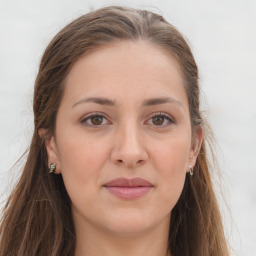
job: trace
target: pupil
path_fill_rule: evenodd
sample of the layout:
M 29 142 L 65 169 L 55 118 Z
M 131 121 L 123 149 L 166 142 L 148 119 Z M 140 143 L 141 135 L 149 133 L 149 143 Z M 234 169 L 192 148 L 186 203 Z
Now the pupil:
M 153 118 L 153 122 L 155 125 L 159 125 L 163 124 L 164 120 L 165 119 L 161 116 L 157 116 L 159 117 L 155 117 Z
M 92 120 L 91 120 L 94 125 L 100 125 L 102 122 L 102 117 L 98 116 L 92 117 Z

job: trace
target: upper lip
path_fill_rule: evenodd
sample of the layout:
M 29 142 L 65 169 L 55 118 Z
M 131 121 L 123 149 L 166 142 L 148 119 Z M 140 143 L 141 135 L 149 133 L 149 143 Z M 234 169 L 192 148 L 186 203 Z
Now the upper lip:
M 152 187 L 153 185 L 148 181 L 142 178 L 134 178 L 130 179 L 124 178 L 118 178 L 113 180 L 112 180 L 103 185 L 106 187 Z

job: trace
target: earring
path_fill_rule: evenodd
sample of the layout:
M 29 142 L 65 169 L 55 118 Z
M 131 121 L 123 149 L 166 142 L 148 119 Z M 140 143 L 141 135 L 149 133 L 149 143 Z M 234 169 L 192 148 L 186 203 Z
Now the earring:
M 49 169 L 49 173 L 54 173 L 56 170 L 56 163 L 54 162 L 55 163 L 51 163 Z
M 192 177 L 194 172 L 193 169 L 193 168 L 190 164 L 189 166 L 189 172 Z

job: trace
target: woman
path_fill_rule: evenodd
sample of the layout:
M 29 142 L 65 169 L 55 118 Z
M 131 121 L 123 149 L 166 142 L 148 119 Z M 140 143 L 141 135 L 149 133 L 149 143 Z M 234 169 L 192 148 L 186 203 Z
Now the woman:
M 35 85 L 34 96 L 34 120 L 35 128 L 26 164 L 20 179 L 5 207 L 1 225 L 0 255 L 62 255 L 122 255 L 223 256 L 228 254 L 221 218 L 209 174 L 205 142 L 206 138 L 205 126 L 200 111 L 197 66 L 188 45 L 180 33 L 160 16 L 147 11 L 121 7 L 107 7 L 87 14 L 72 22 L 59 32 L 51 42 L 43 55 Z

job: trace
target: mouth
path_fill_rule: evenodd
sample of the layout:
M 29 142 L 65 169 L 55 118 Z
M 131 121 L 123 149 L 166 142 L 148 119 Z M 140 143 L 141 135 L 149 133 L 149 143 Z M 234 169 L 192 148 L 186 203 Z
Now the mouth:
M 140 178 L 126 179 L 128 178 L 117 178 L 105 184 L 104 187 L 105 188 L 113 195 L 120 198 L 125 199 L 134 199 L 139 198 L 145 195 L 151 190 L 153 189 L 153 185 L 151 183 L 144 179 Z

